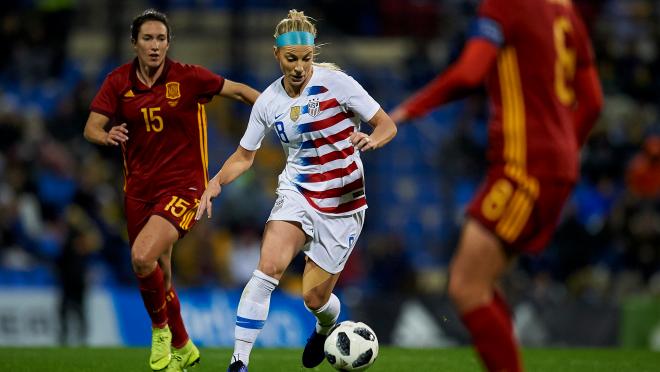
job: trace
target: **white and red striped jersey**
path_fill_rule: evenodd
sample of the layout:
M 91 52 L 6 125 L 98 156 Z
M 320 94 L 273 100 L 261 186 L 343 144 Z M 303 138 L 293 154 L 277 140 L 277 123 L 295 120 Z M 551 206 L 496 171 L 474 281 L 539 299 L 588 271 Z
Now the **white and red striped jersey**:
M 367 208 L 363 167 L 359 153 L 348 140 L 352 132 L 359 131 L 361 121 L 368 122 L 380 108 L 379 104 L 351 77 L 342 72 L 315 65 L 312 76 L 300 96 L 292 99 L 285 91 L 282 78 L 277 79 L 260 95 L 253 107 L 246 131 L 239 144 L 247 150 L 258 150 L 267 131 L 273 129 L 279 137 L 287 158 L 286 167 L 280 175 L 278 189 L 290 189 L 300 192 L 312 207 L 322 213 L 336 215 L 348 215 Z

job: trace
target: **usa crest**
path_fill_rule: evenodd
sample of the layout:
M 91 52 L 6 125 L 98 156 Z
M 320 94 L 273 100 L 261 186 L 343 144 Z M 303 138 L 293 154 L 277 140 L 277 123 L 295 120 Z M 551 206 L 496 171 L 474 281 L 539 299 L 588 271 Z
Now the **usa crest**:
M 169 82 L 167 83 L 166 84 L 166 98 L 169 99 L 177 99 L 181 97 L 180 90 L 180 86 L 179 82 Z
M 320 106 L 319 101 L 318 99 L 314 99 L 309 101 L 307 106 L 309 115 L 313 117 L 317 116 L 320 112 Z
M 290 117 L 293 122 L 297 121 L 300 116 L 301 110 L 301 106 L 292 106 L 290 110 Z

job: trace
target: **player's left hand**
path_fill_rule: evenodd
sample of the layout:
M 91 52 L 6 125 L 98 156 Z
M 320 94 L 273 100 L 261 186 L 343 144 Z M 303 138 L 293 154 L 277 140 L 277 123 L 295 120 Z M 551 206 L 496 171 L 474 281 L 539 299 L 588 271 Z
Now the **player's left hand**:
M 359 132 L 353 132 L 349 138 L 349 140 L 357 150 L 362 151 L 368 151 L 377 148 L 377 143 L 370 136 L 365 133 Z

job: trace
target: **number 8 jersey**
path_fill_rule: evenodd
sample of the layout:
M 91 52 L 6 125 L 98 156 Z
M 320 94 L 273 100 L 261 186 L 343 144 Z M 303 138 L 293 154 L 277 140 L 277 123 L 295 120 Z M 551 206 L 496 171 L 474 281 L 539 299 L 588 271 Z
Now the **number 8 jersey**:
M 535 179 L 558 179 L 574 182 L 578 176 L 578 146 L 574 121 L 572 116 L 576 106 L 575 77 L 576 70 L 593 64 L 593 58 L 589 39 L 586 31 L 570 0 L 484 0 L 470 36 L 488 39 L 500 47 L 497 63 L 487 77 L 486 86 L 491 102 L 492 113 L 489 128 L 489 143 L 488 158 L 492 165 L 504 167 L 507 175 L 535 189 Z
M 109 74 L 91 104 L 90 110 L 111 118 L 112 125 L 127 123 L 129 141 L 122 145 L 125 177 L 124 191 L 127 197 L 150 202 L 175 190 L 186 190 L 199 195 L 204 191 L 208 178 L 207 133 L 204 105 L 220 92 L 225 79 L 199 66 L 183 64 L 167 59 L 162 74 L 150 89 L 141 83 L 136 74 L 137 60 L 123 65 Z
M 259 148 L 266 132 L 272 130 L 277 134 L 287 157 L 286 167 L 280 175 L 278 189 L 294 190 L 302 194 L 310 205 L 321 213 L 333 215 L 348 215 L 367 208 L 363 168 L 359 153 L 348 140 L 353 131 L 359 131 L 361 121 L 368 122 L 380 108 L 379 104 L 353 79 L 344 73 L 314 64 L 313 74 L 300 95 L 292 99 L 283 88 L 283 78 L 279 78 L 261 94 L 254 105 L 246 131 L 239 144 L 244 148 L 253 151 Z

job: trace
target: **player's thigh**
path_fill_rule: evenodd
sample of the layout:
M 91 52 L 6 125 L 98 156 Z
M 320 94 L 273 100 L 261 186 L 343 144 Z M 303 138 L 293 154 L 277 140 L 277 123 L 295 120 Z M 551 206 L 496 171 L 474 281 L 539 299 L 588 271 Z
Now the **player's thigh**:
M 147 202 L 127 197 L 124 197 L 124 206 L 127 229 L 130 247 L 132 248 L 140 232 L 146 224 L 153 213 L 155 203 L 151 202 Z
M 492 296 L 492 289 L 508 265 L 509 259 L 499 239 L 490 231 L 474 219 L 468 218 L 464 226 L 457 250 L 451 262 L 450 273 L 449 292 L 461 310 L 467 310 L 488 302 Z
M 303 275 L 303 281 L 302 285 L 303 289 L 303 296 L 305 303 L 309 308 L 318 309 L 328 302 L 329 298 L 340 276 L 341 272 L 333 274 L 328 272 L 315 263 L 314 261 L 307 257 Z
M 279 280 L 290 263 L 306 242 L 307 237 L 303 231 L 299 223 L 279 220 L 271 220 L 266 225 L 263 238 L 259 263 L 259 270 L 272 277 Z
M 132 247 L 132 254 L 133 260 L 142 263 L 155 262 L 160 259 L 162 255 L 168 251 L 179 238 L 179 233 L 175 227 L 166 219 L 158 215 L 152 215 L 139 233 Z

